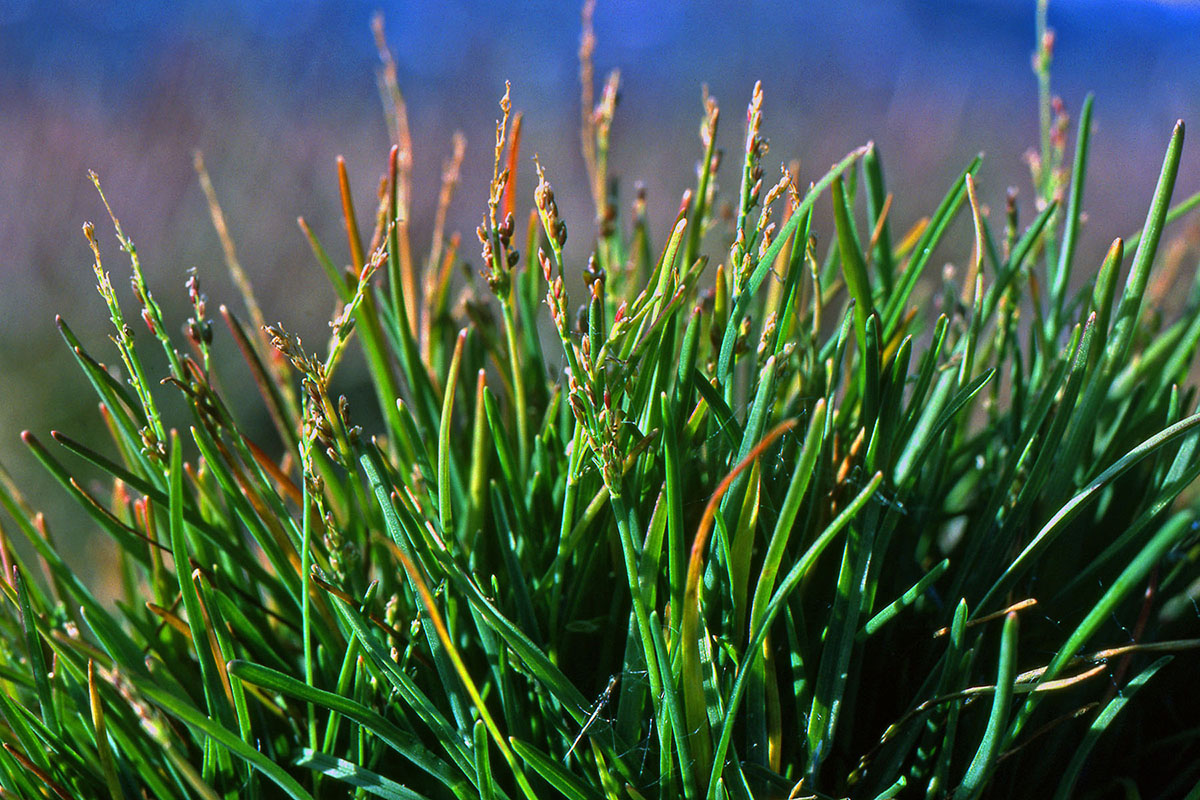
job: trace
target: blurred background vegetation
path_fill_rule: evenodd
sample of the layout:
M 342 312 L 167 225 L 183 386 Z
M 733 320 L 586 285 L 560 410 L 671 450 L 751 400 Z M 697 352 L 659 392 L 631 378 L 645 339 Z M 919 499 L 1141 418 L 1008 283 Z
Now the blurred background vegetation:
M 81 222 L 95 220 L 114 285 L 128 298 L 128 265 L 86 172 L 96 169 L 169 318 L 184 322 L 186 269 L 196 267 L 212 307 L 224 301 L 241 313 L 192 164 L 193 149 L 203 150 L 243 265 L 256 287 L 264 313 L 318 346 L 325 341 L 333 297 L 295 223 L 302 214 L 340 262 L 345 260 L 333 161 L 344 154 L 360 209 L 370 209 L 390 143 L 373 76 L 378 62 L 369 19 L 382 9 L 408 104 L 414 144 L 414 243 L 428 242 L 443 161 L 457 130 L 468 140 L 462 181 L 447 228 L 464 232 L 463 257 L 475 260 L 472 232 L 484 207 L 498 99 L 511 79 L 514 107 L 525 112 L 523 155 L 539 154 L 552 175 L 567 222 L 590 223 L 590 201 L 579 151 L 578 4 L 570 1 L 503 4 L 457 0 L 370 3 L 323 0 L 163 3 L 152 0 L 0 0 L 0 459 L 47 516 L 77 565 L 103 566 L 109 551 L 82 518 L 60 509 L 60 495 L 21 446 L 18 431 L 58 428 L 100 445 L 91 395 L 54 327 L 54 313 L 63 314 L 98 358 L 114 361 L 103 304 L 96 295 Z M 987 153 L 979 179 L 985 203 L 1002 210 L 1007 186 L 1019 187 L 1024 220 L 1033 214 L 1025 152 L 1037 142 L 1036 81 L 1029 64 L 1034 47 L 1034 0 L 811 2 L 600 0 L 595 16 L 597 81 L 615 67 L 623 72 L 612 159 L 626 209 L 636 180 L 644 183 L 656 240 L 661 243 L 700 152 L 697 136 L 703 84 L 722 104 L 721 146 L 739 149 L 745 104 L 756 79 L 764 83 L 768 164 L 800 158 L 805 182 L 855 146 L 873 138 L 902 202 L 892 209 L 893 231 L 903 232 L 931 207 L 975 152 Z M 1054 0 L 1048 17 L 1056 32 L 1053 87 L 1073 115 L 1089 89 L 1098 97 L 1080 265 L 1098 264 L 1109 241 L 1140 226 L 1173 121 L 1200 122 L 1200 4 L 1102 0 Z M 225 375 L 225 392 L 246 421 L 258 404 L 248 378 L 233 370 Z M 1185 150 L 1177 198 L 1200 189 L 1195 145 Z M 581 265 L 587 237 L 580 235 L 567 248 Z M 525 170 L 518 191 L 532 193 L 532 169 Z M 726 187 L 735 185 L 733 158 L 723 169 Z M 948 248 L 941 260 L 964 257 Z M 365 418 L 374 404 L 356 405 Z

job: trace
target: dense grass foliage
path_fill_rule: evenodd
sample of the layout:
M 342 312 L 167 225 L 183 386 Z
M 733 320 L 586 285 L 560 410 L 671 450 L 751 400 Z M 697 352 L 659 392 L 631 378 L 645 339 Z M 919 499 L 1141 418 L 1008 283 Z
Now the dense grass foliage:
M 61 319 L 58 327 L 98 397 L 111 446 L 98 451 L 68 433 L 24 440 L 68 493 L 122 549 L 122 601 L 106 608 L 68 567 L 10 480 L 0 482 L 6 612 L 0 620 L 0 785 L 6 798 L 528 798 L 1069 797 L 1117 790 L 1170 798 L 1200 791 L 1194 696 L 1164 697 L 1179 664 L 1195 672 L 1198 501 L 1183 494 L 1200 472 L 1200 419 L 1188 378 L 1200 337 L 1200 272 L 1167 318 L 1155 308 L 1180 265 L 1158 256 L 1167 225 L 1199 199 L 1170 208 L 1185 130 L 1175 126 L 1142 232 L 1113 242 L 1102 264 L 1078 263 L 1092 100 L 1073 126 L 1048 94 L 1049 37 L 1036 62 L 1043 85 L 1043 136 L 1031 201 L 989 214 L 978 199 L 976 158 L 933 212 L 905 235 L 888 225 L 892 202 L 878 149 L 866 143 L 807 185 L 792 167 L 771 178 L 758 86 L 747 109 L 738 189 L 724 205 L 716 188 L 720 110 L 705 100 L 696 185 L 684 194 L 667 241 L 653 242 L 642 196 L 629 224 L 606 162 L 619 80 L 610 77 L 596 103 L 585 30 L 583 144 L 596 220 L 563 220 L 551 184 L 555 168 L 520 153 L 520 116 L 502 99 L 490 193 L 481 203 L 480 260 L 459 296 L 460 240 L 443 232 L 463 150 L 448 161 L 431 251 L 418 256 L 406 225 L 414 198 L 406 110 L 385 48 L 382 78 L 395 137 L 368 239 L 339 161 L 346 241 L 323 244 L 300 222 L 338 302 L 328 344 L 317 349 L 262 319 L 247 280 L 230 259 L 251 319 L 208 306 L 194 274 L 186 281 L 194 312 L 177 340 L 115 215 L 111 222 L 132 267 L 133 313 L 118 303 L 92 226 L 85 226 L 118 360 L 109 364 Z M 252 401 L 222 395 L 208 349 L 215 335 L 237 342 L 284 448 L 275 452 L 239 423 Z M 356 426 L 339 388 L 339 364 L 348 347 L 364 352 L 382 422 Z M 181 393 L 191 418 L 173 427 L 159 411 L 167 394 Z M 87 462 L 110 478 L 104 487 L 76 481 L 71 465 Z M 588 242 L 586 262 L 565 255 L 567 232 Z M 150 370 L 147 348 L 165 352 L 165 374 Z M 222 235 L 216 194 L 198 163 Z

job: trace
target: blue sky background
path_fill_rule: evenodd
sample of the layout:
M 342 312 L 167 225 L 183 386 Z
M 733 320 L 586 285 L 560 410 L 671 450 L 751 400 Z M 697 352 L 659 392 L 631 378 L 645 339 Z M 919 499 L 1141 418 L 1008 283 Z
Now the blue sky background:
M 94 292 L 81 221 L 96 220 L 115 285 L 124 290 L 127 271 L 85 170 L 95 168 L 139 252 L 159 300 L 182 321 L 185 269 L 196 265 L 212 302 L 235 301 L 190 163 L 193 148 L 203 148 L 243 263 L 260 293 L 266 315 L 316 342 L 324 338 L 331 298 L 294 221 L 302 213 L 341 259 L 333 164 L 344 153 L 362 211 L 369 206 L 389 145 L 373 77 L 377 60 L 368 20 L 381 7 L 409 105 L 416 161 L 415 242 L 426 242 L 441 166 L 455 129 L 468 137 L 467 161 L 449 227 L 470 234 L 484 206 L 496 102 L 510 78 L 515 106 L 526 114 L 524 154 L 541 154 L 569 223 L 590 220 L 578 147 L 578 4 L 569 2 L 230 2 L 0 0 L 0 370 L 7 393 L 0 407 L 0 460 L 27 482 L 39 475 L 16 438 L 20 429 L 84 431 L 95 408 L 53 327 L 53 313 L 62 313 L 103 358 L 108 358 L 104 308 Z M 998 208 L 1009 185 L 1031 196 L 1023 153 L 1037 141 L 1033 2 L 888 0 L 819 3 L 599 1 L 596 16 L 598 78 L 619 66 L 624 82 L 614 130 L 613 168 L 627 190 L 642 179 L 660 240 L 699 157 L 700 86 L 706 83 L 723 108 L 720 142 L 730 153 L 740 146 L 745 105 L 755 80 L 763 80 L 771 165 L 800 157 L 804 181 L 867 139 L 878 142 L 896 199 L 892 217 L 900 230 L 930 211 L 954 175 L 980 150 L 987 155 L 980 177 L 984 201 Z M 1089 89 L 1097 95 L 1082 264 L 1097 263 L 1108 241 L 1140 226 L 1174 120 L 1200 126 L 1200 5 L 1186 3 L 1055 0 L 1048 15 L 1057 35 L 1053 85 L 1073 114 Z M 1195 146 L 1185 145 L 1179 195 L 1200 189 Z M 528 168 L 519 191 L 533 192 Z

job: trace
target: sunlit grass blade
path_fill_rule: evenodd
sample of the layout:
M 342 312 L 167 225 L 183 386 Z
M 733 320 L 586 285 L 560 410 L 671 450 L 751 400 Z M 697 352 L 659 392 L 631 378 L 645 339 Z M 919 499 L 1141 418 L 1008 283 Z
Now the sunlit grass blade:
M 1052 327 L 1047 333 L 1053 340 L 1059 328 L 1079 235 L 1082 203 L 1087 167 L 1090 142 L 1094 96 L 1089 93 L 1084 101 L 1077 124 L 1077 134 L 1068 200 L 1065 209 L 1064 230 L 1057 263 L 1052 277 L 1050 291 L 1052 308 L 1048 319 Z
M 916 286 L 919 278 L 950 223 L 960 209 L 966 197 L 966 176 L 977 172 L 982 159 L 977 156 L 959 176 L 932 216 L 914 247 L 912 256 L 887 301 L 882 311 L 884 339 L 889 338 L 903 315 L 904 307 Z
M 1105 369 L 1111 374 L 1128 359 L 1150 272 L 1162 233 L 1179 166 L 1184 135 L 1184 126 L 1181 120 L 1176 125 L 1167 149 L 1162 168 L 1143 230 L 1143 235 L 1137 245 L 1126 284 L 1117 308 L 1105 361 Z
M 583 784 L 557 762 L 527 743 L 515 738 L 511 740 L 512 748 L 530 767 L 540 775 L 563 797 L 573 800 L 597 800 L 602 796 Z
M 389 744 L 392 749 L 463 798 L 471 797 L 473 788 L 467 778 L 441 759 L 427 750 L 416 736 L 397 727 L 375 712 L 345 697 L 308 686 L 301 681 L 261 665 L 235 660 L 228 665 L 229 673 L 242 680 L 285 695 L 329 709 L 357 722 Z
M 60 737 L 62 729 L 59 717 L 59 712 L 54 703 L 50 685 L 50 674 L 46 663 L 41 636 L 37 629 L 29 596 L 29 590 L 26 580 L 19 567 L 13 567 L 12 578 L 17 597 L 19 614 L 27 655 L 34 680 L 34 685 L 42 720 L 51 736 Z
M 849 293 L 854 302 L 855 329 L 860 351 L 866 347 L 866 319 L 874 313 L 872 290 L 866 266 L 866 260 L 859 242 L 855 239 L 843 181 L 840 176 L 832 182 L 831 190 L 840 258 L 844 279 Z
M 304 749 L 295 762 L 295 766 L 306 767 L 332 778 L 359 788 L 368 794 L 388 800 L 428 800 L 427 796 L 418 793 L 398 783 L 347 760 Z
M 888 197 L 885 193 L 884 180 L 881 160 L 877 146 L 873 145 L 863 156 L 863 169 L 865 178 L 868 216 L 872 229 L 878 232 L 874 237 L 874 246 L 871 250 L 871 258 L 883 292 L 885 296 L 890 294 L 894 280 L 895 268 L 889 221 L 887 214 L 889 203 Z
M 920 578 L 921 579 L 894 601 L 882 609 L 867 621 L 859 632 L 857 638 L 861 640 L 873 635 L 905 609 L 910 606 L 926 592 L 928 588 L 940 578 L 950 566 L 950 559 L 944 559 Z

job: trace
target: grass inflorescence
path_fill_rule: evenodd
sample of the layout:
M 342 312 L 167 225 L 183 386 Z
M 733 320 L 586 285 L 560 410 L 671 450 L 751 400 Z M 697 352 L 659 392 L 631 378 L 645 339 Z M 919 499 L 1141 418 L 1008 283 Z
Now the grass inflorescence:
M 585 27 L 583 146 L 595 220 L 564 219 L 552 185 L 555 167 L 520 154 L 521 122 L 506 90 L 495 132 L 494 168 L 477 233 L 481 260 L 461 304 L 453 281 L 462 243 L 444 227 L 465 151 L 459 139 L 445 168 L 432 247 L 419 256 L 408 227 L 414 192 L 406 108 L 380 26 L 381 85 L 395 142 L 365 228 L 339 160 L 345 242 L 324 243 L 300 220 L 338 304 L 329 342 L 314 350 L 280 324 L 264 325 L 200 158 L 196 165 L 252 324 L 222 305 L 213 316 L 194 273 L 186 286 L 193 313 L 176 341 L 117 217 L 111 221 L 132 267 L 135 313 L 122 309 L 91 225 L 85 227 L 120 364 L 105 366 L 62 319 L 58 327 L 95 392 L 112 446 L 101 451 L 55 431 L 57 450 L 26 432 L 30 450 L 121 550 L 121 600 L 108 608 L 70 568 L 10 480 L 1 481 L 5 614 L 0 641 L 0 795 L 33 798 L 530 798 L 1069 797 L 1119 788 L 1173 797 L 1200 790 L 1197 728 L 1148 692 L 1173 658 L 1195 664 L 1198 501 L 1184 492 L 1200 472 L 1200 418 L 1188 380 L 1200 335 L 1200 271 L 1173 322 L 1149 311 L 1164 229 L 1197 199 L 1170 206 L 1185 130 L 1175 126 L 1143 228 L 1095 265 L 1078 262 L 1092 102 L 1085 100 L 1074 128 L 1048 90 L 1051 37 L 1043 35 L 1034 66 L 1044 86 L 1032 214 L 1021 214 L 1014 195 L 998 221 L 979 202 L 979 158 L 966 165 L 935 210 L 903 236 L 888 223 L 893 201 L 875 145 L 860 146 L 806 185 L 792 166 L 770 177 L 760 85 L 747 107 L 738 187 L 723 214 L 715 179 L 720 108 L 705 98 L 696 185 L 685 192 L 665 241 L 654 242 L 643 196 L 627 226 L 607 160 L 620 76 L 593 97 L 592 37 Z M 241 348 L 275 431 L 247 431 L 221 392 L 208 347 L 226 334 Z M 379 412 L 362 428 L 337 388 L 346 348 L 362 349 Z M 182 394 L 190 417 L 174 427 L 159 409 L 166 393 Z M 87 463 L 109 476 L 103 491 L 73 478 L 70 463 Z M 566 251 L 567 233 L 588 243 L 582 262 Z M 969 231 L 965 250 L 946 236 L 957 220 Z M 150 369 L 146 348 L 162 348 L 165 373 Z M 832 209 L 832 227 L 817 236 L 816 212 Z

